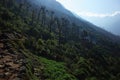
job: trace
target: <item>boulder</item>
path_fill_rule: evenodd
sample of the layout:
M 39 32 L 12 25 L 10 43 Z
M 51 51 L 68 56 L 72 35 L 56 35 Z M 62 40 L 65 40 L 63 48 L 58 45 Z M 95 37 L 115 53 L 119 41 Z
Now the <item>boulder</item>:
M 21 67 L 20 68 L 20 73 L 25 73 L 26 72 L 26 68 L 27 67 L 23 66 Z
M 2 43 L 0 43 L 0 48 L 4 48 L 4 44 Z
M 18 60 L 14 60 L 13 63 L 15 64 L 19 64 L 21 62 Z
M 34 73 L 35 76 L 39 77 L 41 75 L 38 73 Z
M 0 78 L 4 78 L 5 77 L 4 73 L 0 73 Z
M 2 55 L 0 55 L 0 59 L 4 58 L 4 56 Z
M 0 69 L 6 68 L 5 67 L 5 65 L 4 64 L 0 64 Z
M 5 67 L 11 67 L 11 64 L 7 63 L 6 62 Z
M 9 72 L 7 72 L 6 71 L 5 76 L 9 76 L 13 74 Z
M 7 72 L 11 71 L 9 70 L 11 69 L 6 67 L 5 70 Z

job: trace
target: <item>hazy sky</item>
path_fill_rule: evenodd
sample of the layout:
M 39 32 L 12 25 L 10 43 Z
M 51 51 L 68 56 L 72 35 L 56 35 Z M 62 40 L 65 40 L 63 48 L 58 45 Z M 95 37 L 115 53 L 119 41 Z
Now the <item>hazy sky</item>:
M 95 17 L 109 17 L 117 15 L 115 14 L 120 14 L 120 0 L 56 0 L 63 4 L 66 8 L 80 15 L 82 15 L 92 17 L 92 16 Z M 83 14 L 84 13 L 86 14 Z
M 114 23 L 118 22 L 118 17 L 120 21 L 120 0 L 56 0 L 58 1 L 62 4 L 65 6 L 63 7 L 65 7 L 71 11 L 77 14 L 83 18 L 91 22 L 96 25 L 100 26 L 106 29 L 111 32 L 112 32 L 116 34 L 120 34 L 120 31 L 118 32 L 116 33 L 117 32 L 112 30 L 115 28 L 113 24 L 116 24 Z M 117 29 L 114 30 L 118 30 L 119 27 L 119 31 L 120 29 L 120 24 L 117 24 L 116 27 Z

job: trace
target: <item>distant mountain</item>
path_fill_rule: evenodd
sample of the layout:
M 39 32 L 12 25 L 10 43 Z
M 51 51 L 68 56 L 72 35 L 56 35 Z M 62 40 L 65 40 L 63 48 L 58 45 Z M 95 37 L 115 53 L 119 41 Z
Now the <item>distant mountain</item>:
M 107 30 L 119 36 L 120 36 L 120 21 L 119 23 L 120 19 L 120 15 L 118 15 L 111 17 L 107 17 L 103 19 L 101 19 L 101 24 L 102 22 L 101 26 L 102 26 Z
M 118 13 L 118 15 L 110 17 L 99 18 L 97 17 L 86 17 L 87 20 L 92 21 L 90 22 L 100 26 L 101 27 L 110 32 L 116 35 L 120 36 L 120 30 L 119 32 L 120 28 L 120 22 L 119 24 L 120 19 L 120 15 Z

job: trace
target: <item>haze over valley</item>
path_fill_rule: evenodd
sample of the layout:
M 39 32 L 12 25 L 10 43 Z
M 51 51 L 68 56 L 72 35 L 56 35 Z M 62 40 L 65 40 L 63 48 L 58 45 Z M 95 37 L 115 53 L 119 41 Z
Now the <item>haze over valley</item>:
M 120 1 L 118 0 L 94 0 L 90 1 L 92 0 L 73 0 L 75 1 L 71 0 L 56 0 L 59 2 L 66 8 L 73 12 L 74 13 L 75 13 L 84 19 L 104 29 L 116 35 L 119 35 L 120 37 L 120 22 L 119 24 L 120 18 L 120 4 L 119 6 Z

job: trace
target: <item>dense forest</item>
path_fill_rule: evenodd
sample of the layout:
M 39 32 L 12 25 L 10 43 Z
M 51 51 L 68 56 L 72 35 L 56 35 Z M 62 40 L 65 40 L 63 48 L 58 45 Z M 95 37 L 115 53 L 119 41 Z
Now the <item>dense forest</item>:
M 0 43 L 3 43 L 8 46 L 11 47 L 11 53 L 18 54 L 22 54 L 25 59 L 27 63 L 25 64 L 24 64 L 26 68 L 25 74 L 25 78 L 19 80 L 119 80 L 120 78 L 120 43 L 116 41 L 116 42 L 111 38 L 107 37 L 102 33 L 98 32 L 92 27 L 88 27 L 85 25 L 79 25 L 75 22 L 73 22 L 68 19 L 63 15 L 63 17 L 59 16 L 57 16 L 55 12 L 46 8 L 45 6 L 39 6 L 34 5 L 29 2 L 31 0 L 0 0 Z M 0 77 L 1 80 L 8 80 L 10 79 L 5 79 Z

